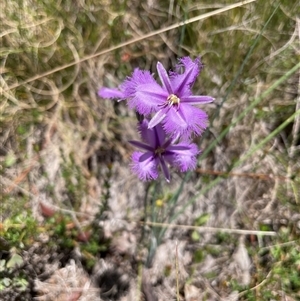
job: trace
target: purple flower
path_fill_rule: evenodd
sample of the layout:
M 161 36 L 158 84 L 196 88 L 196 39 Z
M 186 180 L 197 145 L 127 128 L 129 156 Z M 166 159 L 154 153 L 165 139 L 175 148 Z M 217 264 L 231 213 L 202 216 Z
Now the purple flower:
M 164 174 L 165 178 L 169 183 L 170 179 L 170 173 L 167 164 L 178 168 L 182 172 L 194 169 L 197 162 L 196 155 L 200 152 L 195 144 L 187 142 L 182 142 L 176 143 L 176 139 L 168 137 L 163 129 L 161 123 L 149 128 L 148 120 L 144 120 L 139 123 L 139 129 L 143 142 L 137 141 L 130 141 L 131 144 L 143 150 L 143 152 L 139 151 L 134 152 L 132 156 L 133 163 L 132 164 L 132 169 L 138 176 L 142 180 L 147 181 L 145 180 L 157 179 L 159 166 L 160 166 Z
M 122 86 L 124 97 L 128 99 L 128 104 L 130 108 L 134 108 L 141 114 L 148 115 L 155 112 L 147 127 L 152 128 L 161 123 L 163 124 L 163 129 L 174 138 L 178 135 L 188 138 L 194 133 L 199 136 L 207 126 L 207 116 L 205 112 L 193 106 L 196 104 L 203 104 L 212 102 L 214 100 L 211 96 L 193 95 L 191 89 L 202 67 L 199 57 L 193 61 L 188 57 L 183 57 L 175 67 L 175 71 L 168 73 L 160 62 L 157 63 L 157 70 L 162 86 L 157 83 L 149 72 L 136 69 L 131 77 L 127 78 Z

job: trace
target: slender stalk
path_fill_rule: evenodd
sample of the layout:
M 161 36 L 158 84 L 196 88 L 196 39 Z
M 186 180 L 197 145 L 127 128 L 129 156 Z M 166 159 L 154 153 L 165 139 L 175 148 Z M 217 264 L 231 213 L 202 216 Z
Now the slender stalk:
M 232 234 L 249 235 L 270 236 L 276 236 L 277 234 L 276 232 L 272 231 L 265 231 L 251 230 L 235 229 L 223 228 L 198 226 L 184 225 L 171 224 L 167 223 L 162 223 L 146 222 L 145 224 L 152 227 L 171 228 L 178 228 L 190 230 L 195 230 L 199 232 L 199 233 L 216 232 L 222 232 Z

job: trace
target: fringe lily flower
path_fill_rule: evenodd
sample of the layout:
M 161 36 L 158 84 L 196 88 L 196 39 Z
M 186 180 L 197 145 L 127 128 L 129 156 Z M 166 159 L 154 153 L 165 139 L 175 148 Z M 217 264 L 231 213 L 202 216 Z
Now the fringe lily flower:
M 186 138 L 190 137 L 192 133 L 199 135 L 203 132 L 207 125 L 207 114 L 193 105 L 211 103 L 215 99 L 209 96 L 197 95 L 193 95 L 191 89 L 202 67 L 199 57 L 193 61 L 188 57 L 183 57 L 175 67 L 175 71 L 168 73 L 160 62 L 157 63 L 157 69 L 161 84 L 160 86 L 149 72 L 137 69 L 133 72 L 132 76 L 126 79 L 122 86 L 124 93 L 124 97 L 128 99 L 128 106 L 135 109 L 141 114 L 148 115 L 154 112 L 155 113 L 148 125 L 149 128 L 152 128 L 161 122 L 164 130 L 173 137 L 176 137 L 178 134 Z
M 167 182 L 170 182 L 170 174 L 168 164 L 177 168 L 182 172 L 194 169 L 197 162 L 196 155 L 200 152 L 195 144 L 187 142 L 183 142 L 175 143 L 179 139 L 169 138 L 168 137 L 163 129 L 161 124 L 158 124 L 149 129 L 149 122 L 145 119 L 139 123 L 139 131 L 144 142 L 136 141 L 130 141 L 131 144 L 142 150 L 143 151 L 135 151 L 132 156 L 133 163 L 132 164 L 132 169 L 138 176 L 142 180 L 147 181 L 145 180 L 157 179 L 160 166 Z
M 117 99 L 118 101 L 127 100 L 128 106 L 136 111 L 139 122 L 139 131 L 143 141 L 130 141 L 131 144 L 140 149 L 140 151 L 135 151 L 132 156 L 132 170 L 137 174 L 140 179 L 145 181 L 158 178 L 159 172 L 161 169 L 165 178 L 169 183 L 170 175 L 169 166 L 175 167 L 182 172 L 194 169 L 197 163 L 196 157 L 199 152 L 197 146 L 189 141 L 192 135 L 200 135 L 206 128 L 208 119 L 207 114 L 203 111 L 195 106 L 212 102 L 214 100 L 211 96 L 203 95 L 193 95 L 192 88 L 202 68 L 200 58 L 196 58 L 194 61 L 188 57 L 180 58 L 173 71 L 168 72 L 159 61 L 157 64 L 157 70 L 160 81 L 160 85 L 150 72 L 145 70 L 135 69 L 131 76 L 127 77 L 117 88 L 111 88 L 103 87 L 98 91 L 98 95 L 104 98 Z

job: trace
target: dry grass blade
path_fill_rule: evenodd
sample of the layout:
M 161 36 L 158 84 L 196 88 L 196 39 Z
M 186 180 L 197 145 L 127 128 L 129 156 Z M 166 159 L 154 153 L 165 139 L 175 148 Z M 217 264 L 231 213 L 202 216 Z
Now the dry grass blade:
M 166 32 L 188 24 L 208 18 L 222 13 L 235 8 L 257 1 L 255 0 L 245 0 L 235 4 L 229 5 L 224 8 L 218 9 L 212 12 L 201 15 L 175 24 L 139 37 L 120 44 L 107 49 L 85 57 L 59 67 L 28 79 L 20 83 L 17 83 L 3 89 L 4 92 L 14 89 L 22 85 L 24 85 L 36 80 L 50 75 L 57 72 L 76 65 L 105 54 L 112 52 L 116 50 L 132 44 L 136 43 L 154 36 L 159 35 Z

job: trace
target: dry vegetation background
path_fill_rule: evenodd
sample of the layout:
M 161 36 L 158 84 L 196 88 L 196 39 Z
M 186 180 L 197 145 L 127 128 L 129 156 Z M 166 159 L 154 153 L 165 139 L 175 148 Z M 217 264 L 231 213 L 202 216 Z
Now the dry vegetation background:
M 299 43 L 300 37 L 299 2 L 291 0 L 259 0 L 168 30 L 162 30 L 168 26 L 232 5 L 234 1 L 200 1 L 70 0 L 60 1 L 15 0 L 1 2 L 0 16 L 1 32 L 1 73 L 0 160 L 1 164 L 0 267 L 0 300 L 105 300 L 136 301 L 181 300 L 300 300 L 300 249 L 299 244 L 300 222 L 300 146 Z M 141 183 L 129 169 L 132 148 L 126 141 L 137 138 L 135 114 L 128 111 L 125 104 L 98 98 L 97 91 L 102 85 L 115 87 L 137 67 L 154 71 L 158 60 L 169 70 L 178 58 L 185 55 L 202 57 L 205 66 L 194 88 L 195 94 L 206 94 L 216 98 L 215 103 L 205 107 L 210 119 L 210 127 L 197 142 L 203 151 L 196 171 L 185 176 L 174 172 L 170 186 L 162 180 L 149 184 Z

